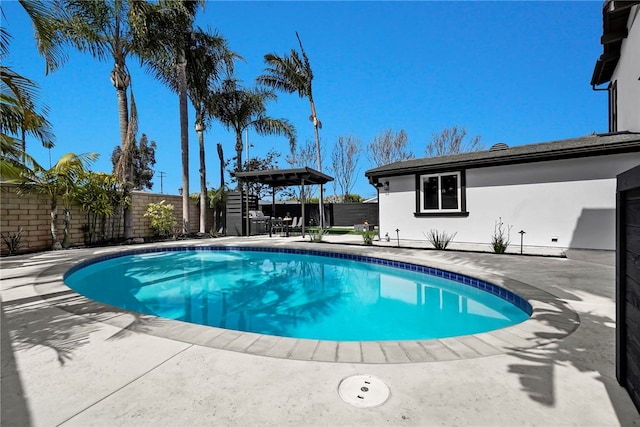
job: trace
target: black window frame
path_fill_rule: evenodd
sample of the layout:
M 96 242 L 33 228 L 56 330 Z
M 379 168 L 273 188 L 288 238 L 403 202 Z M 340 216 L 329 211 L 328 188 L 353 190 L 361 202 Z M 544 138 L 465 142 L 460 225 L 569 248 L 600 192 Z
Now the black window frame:
M 465 170 L 449 170 L 451 171 L 421 173 L 415 175 L 415 188 L 416 196 L 414 217 L 466 217 L 469 215 L 466 204 L 466 175 Z M 448 175 L 456 175 L 460 178 L 458 179 L 459 201 L 459 209 L 454 210 L 448 209 L 429 210 L 425 211 L 422 207 L 423 195 L 422 195 L 424 178 L 435 176 L 441 177 Z M 442 205 L 441 198 L 439 205 Z

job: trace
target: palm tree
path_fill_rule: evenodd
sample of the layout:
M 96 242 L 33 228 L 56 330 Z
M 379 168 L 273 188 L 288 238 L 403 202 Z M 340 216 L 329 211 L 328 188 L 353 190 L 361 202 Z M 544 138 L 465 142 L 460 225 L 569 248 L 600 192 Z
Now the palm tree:
M 224 81 L 221 90 L 214 96 L 210 111 L 214 117 L 218 120 L 229 130 L 233 130 L 236 136 L 236 171 L 242 171 L 242 154 L 243 148 L 242 133 L 247 129 L 252 128 L 260 135 L 283 135 L 289 138 L 291 151 L 295 149 L 296 136 L 294 127 L 287 119 L 276 119 L 266 116 L 266 101 L 277 98 L 273 92 L 262 89 L 246 89 L 239 86 L 237 80 L 231 78 Z
M 59 22 L 57 31 L 58 37 L 85 53 L 89 53 L 98 60 L 112 60 L 114 65 L 110 75 L 111 82 L 116 90 L 118 105 L 121 145 L 125 145 L 126 136 L 128 125 L 128 109 L 127 90 L 130 84 L 130 76 L 126 63 L 126 59 L 133 50 L 133 41 L 128 18 L 129 8 L 128 2 L 124 0 L 103 1 L 63 0 L 62 4 L 66 12 Z
M 210 103 L 209 99 L 216 88 L 222 74 L 233 74 L 234 59 L 242 59 L 239 55 L 229 49 L 227 41 L 216 32 L 212 34 L 197 27 L 186 40 L 185 54 L 187 87 L 187 93 L 195 110 L 195 129 L 198 135 L 200 160 L 200 232 L 204 234 L 206 227 L 206 214 L 207 202 L 204 135 L 210 116 L 207 110 Z M 180 91 L 180 82 L 176 73 L 174 60 L 170 55 L 156 57 L 149 68 L 156 78 L 176 92 Z
M 86 153 L 78 155 L 69 153 L 61 157 L 53 167 L 46 169 L 34 162 L 32 169 L 24 169 L 20 177 L 9 181 L 18 183 L 17 194 L 38 194 L 46 196 L 50 202 L 50 229 L 52 241 L 52 249 L 59 249 L 63 246 L 59 242 L 56 224 L 58 212 L 58 201 L 62 197 L 65 208 L 65 237 L 68 237 L 69 215 L 69 207 L 79 179 L 87 170 L 87 166 L 99 156 L 95 153 Z
M 220 196 L 218 199 L 218 203 L 214 203 L 214 209 L 216 221 L 216 232 L 221 229 L 224 230 L 225 226 L 225 214 L 224 209 L 226 202 L 226 187 L 224 178 L 225 170 L 224 170 L 226 163 L 224 159 L 224 154 L 222 144 L 217 143 L 216 147 L 219 160 L 220 188 L 219 186 L 218 193 Z
M 134 160 L 126 155 L 127 135 L 130 131 L 129 126 L 129 101 L 127 97 L 127 90 L 130 85 L 130 76 L 126 63 L 127 56 L 135 54 L 129 14 L 132 10 L 128 1 L 124 0 L 98 1 L 74 0 L 59 0 L 51 13 L 55 18 L 55 25 L 43 27 L 49 32 L 37 31 L 38 41 L 47 63 L 47 71 L 54 70 L 64 61 L 60 59 L 51 59 L 50 50 L 66 45 L 70 45 L 85 53 L 89 53 L 98 60 L 112 60 L 114 65 L 110 75 L 110 80 L 116 91 L 117 98 L 121 147 L 126 157 L 122 160 L 128 165 Z M 131 209 L 124 208 L 124 238 L 133 238 L 133 221 Z M 124 183 L 125 192 L 130 191 L 129 184 L 133 179 L 130 175 L 131 167 L 120 168 L 118 178 Z M 28 3 L 38 3 L 29 0 Z
M 228 49 L 226 40 L 215 33 L 211 35 L 198 28 L 193 34 L 190 47 L 186 50 L 187 54 L 187 83 L 189 97 L 195 110 L 195 129 L 198 135 L 200 168 L 200 222 L 199 232 L 206 233 L 206 211 L 208 206 L 207 199 L 204 133 L 212 115 L 208 111 L 209 101 L 223 72 L 227 74 L 233 73 L 234 60 L 241 57 Z
M 316 112 L 312 89 L 312 81 L 314 76 L 307 56 L 297 31 L 296 36 L 298 40 L 300 48 L 300 54 L 293 48 L 289 55 L 280 56 L 273 53 L 267 54 L 263 57 L 267 65 L 264 74 L 257 77 L 257 82 L 266 86 L 289 93 L 298 93 L 299 97 L 306 97 L 309 101 L 311 110 L 310 121 L 313 123 L 316 147 L 317 170 L 322 171 L 322 165 L 319 132 L 323 125 L 317 117 Z M 323 196 L 322 186 L 321 185 L 319 202 L 321 227 L 324 227 Z
M 145 64 L 157 75 L 157 69 L 161 69 L 167 64 L 172 64 L 172 70 L 175 75 L 176 89 L 179 99 L 182 171 L 182 182 L 183 194 L 182 198 L 183 228 L 184 233 L 189 233 L 189 165 L 188 118 L 187 99 L 188 95 L 187 68 L 187 51 L 194 32 L 193 25 L 199 5 L 204 7 L 204 0 L 161 0 L 156 5 L 140 1 L 132 4 L 132 9 L 134 36 L 135 43 L 143 54 Z

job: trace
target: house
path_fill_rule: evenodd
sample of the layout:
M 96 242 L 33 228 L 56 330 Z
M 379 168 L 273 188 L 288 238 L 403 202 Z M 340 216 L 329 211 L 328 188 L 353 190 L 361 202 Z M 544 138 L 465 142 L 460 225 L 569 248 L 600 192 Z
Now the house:
M 594 90 L 607 90 L 609 94 L 609 132 L 626 131 L 640 132 L 640 1 L 616 1 L 610 0 L 604 2 L 603 11 L 603 33 L 601 40 L 603 47 L 603 54 L 598 58 L 592 75 L 591 84 Z M 599 89 L 595 87 L 609 82 L 607 89 Z
M 597 60 L 591 83 L 595 87 L 608 82 L 610 132 L 556 141 L 514 147 L 498 144 L 485 151 L 403 161 L 368 170 L 365 174 L 378 191 L 380 236 L 387 235 L 405 241 L 426 241 L 425 233 L 431 230 L 456 234 L 454 242 L 476 245 L 487 248 L 497 223 L 501 221 L 512 242 L 519 241 L 519 232 L 523 230 L 523 245 L 563 249 L 569 248 L 615 250 L 616 175 L 640 164 L 640 2 L 606 1 L 603 8 L 603 55 Z

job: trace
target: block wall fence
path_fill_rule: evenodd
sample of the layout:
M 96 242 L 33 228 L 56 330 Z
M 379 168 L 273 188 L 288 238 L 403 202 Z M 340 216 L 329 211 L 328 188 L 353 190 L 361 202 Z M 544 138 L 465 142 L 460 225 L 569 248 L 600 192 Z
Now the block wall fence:
M 1 183 L 0 188 L 0 231 L 4 236 L 11 232 L 17 232 L 21 226 L 23 231 L 19 253 L 51 249 L 50 221 L 50 203 L 45 196 L 33 195 L 20 196 L 16 194 L 16 185 Z M 149 220 L 143 216 L 149 203 L 157 203 L 163 200 L 174 206 L 173 214 L 178 227 L 182 222 L 182 196 L 141 192 L 133 192 L 132 197 L 133 221 L 133 238 L 140 238 L 152 237 L 153 233 L 149 227 Z M 84 241 L 84 234 L 80 228 L 87 223 L 86 213 L 81 211 L 80 206 L 71 206 L 71 230 L 70 241 L 72 246 L 82 245 Z M 199 206 L 194 202 L 190 200 L 189 225 L 189 232 L 199 232 Z M 58 200 L 58 214 L 56 222 L 59 240 L 62 241 L 64 234 L 64 213 L 62 203 Z M 206 230 L 209 231 L 213 225 L 213 210 L 208 208 Z M 8 254 L 5 242 L 0 242 L 2 255 Z M 122 224 L 119 231 L 122 235 L 124 228 Z

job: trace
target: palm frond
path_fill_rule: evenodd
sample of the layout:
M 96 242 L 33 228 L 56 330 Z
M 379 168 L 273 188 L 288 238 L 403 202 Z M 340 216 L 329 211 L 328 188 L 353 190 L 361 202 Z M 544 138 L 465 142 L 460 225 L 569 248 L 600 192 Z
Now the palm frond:
M 47 74 L 62 65 L 69 58 L 65 48 L 65 42 L 57 31 L 60 16 L 65 16 L 65 10 L 58 1 L 50 2 L 45 2 L 38 0 L 18 0 L 30 17 L 37 35 L 37 46 L 40 53 L 44 56 L 46 66 L 45 70 Z
M 0 58 L 3 58 L 8 55 L 11 37 L 6 28 L 2 27 L 0 27 Z M 4 19 L 4 16 L 1 17 Z
M 51 125 L 47 120 L 48 109 L 46 105 L 40 106 L 39 111 L 36 107 L 38 96 L 37 85 L 33 81 L 18 74 L 6 66 L 0 66 L 0 133 L 5 134 L 11 134 L 17 136 L 22 132 L 33 136 L 40 140 L 44 147 L 51 148 L 54 144 L 54 137 Z
M 99 157 L 98 153 L 91 152 L 81 153 L 82 154 L 68 153 L 61 157 L 52 168 L 51 171 L 60 174 L 76 174 L 88 170 L 89 165 L 95 161 Z
M 269 66 L 264 70 L 264 74 L 257 77 L 257 82 L 271 88 L 289 93 L 297 93 L 301 97 L 308 97 L 310 84 L 309 77 L 304 68 L 304 64 L 300 59 L 296 51 L 292 50 L 289 56 L 280 56 L 276 54 L 266 54 L 264 57 L 265 63 Z
M 127 8 L 123 6 L 128 2 L 118 1 L 112 2 L 77 0 L 64 0 L 65 15 L 58 17 L 57 30 L 58 37 L 82 52 L 88 53 L 93 57 L 101 61 L 108 59 L 121 50 L 128 49 L 131 43 L 131 39 L 127 23 Z
M 285 118 L 278 119 L 262 116 L 251 123 L 253 127 L 259 135 L 284 135 L 289 139 L 290 149 L 292 153 L 295 151 L 296 141 L 296 132 L 295 127 Z
M 216 32 L 212 33 L 206 32 L 199 27 L 193 33 L 189 48 L 185 50 L 187 66 L 187 83 L 188 95 L 196 111 L 197 118 L 203 125 L 211 116 L 207 111 L 207 107 L 210 103 L 210 98 L 215 95 L 215 91 L 220 85 L 221 76 L 233 74 L 235 60 L 242 57 L 229 49 L 227 41 Z

